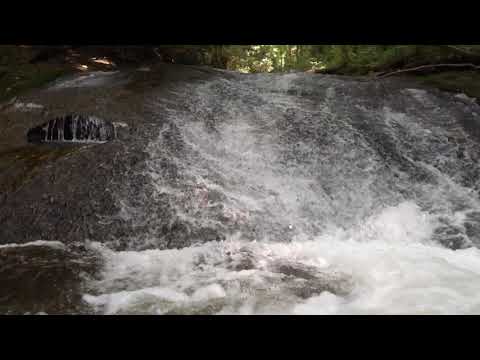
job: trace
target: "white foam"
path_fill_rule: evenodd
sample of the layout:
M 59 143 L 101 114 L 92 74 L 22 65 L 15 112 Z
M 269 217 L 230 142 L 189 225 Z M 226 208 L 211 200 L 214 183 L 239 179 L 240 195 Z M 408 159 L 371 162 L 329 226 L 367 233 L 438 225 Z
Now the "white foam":
M 332 295 L 322 294 L 294 307 L 293 313 L 363 314 L 478 314 L 480 310 L 480 298 L 478 294 L 480 283 L 478 279 L 480 272 L 480 252 L 476 249 L 454 251 L 439 247 L 420 245 L 400 246 L 378 242 L 361 245 L 355 244 L 330 244 L 336 247 L 335 252 L 336 260 L 348 267 L 356 274 L 358 288 L 349 298 L 343 298 Z
M 463 93 L 458 93 L 460 94 L 456 94 L 455 97 L 461 100 L 463 100 L 472 103 L 476 102 L 476 99 L 468 96 L 467 95 Z
M 156 106 L 167 119 L 157 140 L 150 143 L 147 150 L 150 155 L 147 174 L 157 194 L 168 194 L 177 216 L 183 221 L 215 227 L 217 213 L 211 216 L 205 194 L 215 191 L 222 193 L 221 204 L 226 218 L 259 226 L 268 225 L 264 238 L 251 242 L 246 241 L 241 231 L 222 242 L 212 242 L 179 250 L 114 251 L 95 245 L 105 259 L 105 269 L 102 280 L 95 282 L 85 300 L 104 313 L 134 313 L 293 314 L 474 314 L 480 311 L 480 251 L 474 248 L 453 251 L 433 242 L 432 238 L 442 215 L 454 225 L 461 225 L 466 216 L 465 209 L 457 209 L 451 204 L 462 203 L 468 211 L 480 209 L 480 204 L 456 178 L 458 161 L 453 144 L 439 145 L 451 129 L 432 121 L 396 112 L 387 106 L 373 109 L 359 106 L 385 134 L 402 157 L 401 161 L 387 163 L 348 119 L 337 118 L 331 107 L 337 88 L 327 87 L 325 99 L 312 110 L 304 111 L 311 104 L 291 95 L 300 74 L 290 74 L 282 77 L 266 75 L 247 77 L 243 83 L 220 80 L 192 86 L 182 84 L 171 93 L 187 100 L 188 110 L 180 109 L 168 101 Z M 127 201 L 122 203 L 122 216 L 133 221 L 156 221 Z M 411 89 L 407 93 L 440 116 L 435 98 L 425 90 Z M 436 179 L 432 183 L 412 180 L 408 171 L 402 171 L 398 162 L 417 168 Z M 180 186 L 165 177 L 164 164 L 159 159 L 169 159 L 183 176 Z M 452 162 L 451 173 L 443 173 L 433 165 L 437 161 Z M 216 96 L 218 89 L 232 95 L 217 104 Z M 284 232 L 289 230 L 293 233 L 288 242 L 277 242 Z M 217 121 L 212 131 L 201 118 Z M 256 98 L 255 106 L 242 102 L 244 98 Z M 182 155 L 170 142 L 178 140 Z M 291 140 L 298 130 L 308 133 Z M 412 152 L 412 147 L 423 155 L 417 158 Z M 278 264 L 284 264 L 284 272 L 278 270 Z M 211 109 L 221 109 L 218 115 Z M 304 156 L 292 157 L 293 152 Z
M 45 246 L 60 249 L 64 249 L 65 245 L 62 243 L 58 241 L 52 241 L 38 240 L 36 241 L 19 244 L 15 243 L 11 243 L 2 245 L 0 245 L 0 248 L 10 248 L 18 247 L 39 246 Z
M 44 107 L 43 105 L 39 104 L 31 103 L 15 102 L 14 106 L 15 108 L 16 109 L 22 111 L 29 111 L 39 109 L 43 109 Z
M 112 123 L 114 127 L 119 127 L 124 128 L 128 127 L 128 124 L 124 122 L 114 122 Z
M 423 102 L 428 95 L 427 91 L 423 89 L 409 88 L 407 89 L 405 89 L 405 91 L 411 94 L 416 99 L 421 102 Z
M 97 249 L 103 253 L 106 260 L 106 268 L 103 280 L 95 284 L 98 291 L 103 294 L 97 296 L 87 295 L 84 300 L 108 313 L 127 313 L 141 310 L 156 313 L 174 311 L 187 314 L 196 308 L 204 309 L 209 303 L 214 305 L 213 313 L 244 313 L 339 314 L 461 314 L 480 313 L 480 250 L 474 248 L 453 251 L 427 241 L 435 222 L 434 218 L 420 211 L 415 204 L 406 202 L 386 209 L 366 220 L 363 225 L 347 230 L 335 230 L 312 241 L 296 241 L 292 243 L 258 242 L 247 242 L 232 238 L 224 242 L 216 242 L 178 250 L 152 250 L 137 252 L 114 252 L 97 245 Z M 272 271 L 271 266 L 277 261 L 310 266 L 326 274 L 340 271 L 353 282 L 354 286 L 349 294 L 342 296 L 324 292 L 304 300 L 282 287 L 284 275 Z M 243 270 L 230 266 L 249 259 L 253 260 L 253 267 Z
M 74 88 L 81 87 L 94 87 L 104 85 L 111 81 L 114 76 L 120 72 L 118 71 L 95 71 L 87 74 L 81 75 L 71 78 L 64 80 L 57 81 L 51 88 L 52 89 Z
M 218 284 L 212 284 L 198 289 L 193 293 L 192 298 L 195 301 L 207 301 L 212 299 L 223 298 L 227 295 L 226 294 L 223 288 Z

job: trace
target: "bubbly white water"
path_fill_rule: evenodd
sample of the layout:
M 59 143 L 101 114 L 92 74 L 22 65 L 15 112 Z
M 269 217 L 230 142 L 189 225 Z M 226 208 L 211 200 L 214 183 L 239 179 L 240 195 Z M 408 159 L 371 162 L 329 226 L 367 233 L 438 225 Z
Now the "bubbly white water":
M 43 109 L 44 107 L 42 104 L 30 103 L 16 102 L 15 101 L 14 106 L 16 110 L 25 111 L 29 111 L 37 109 Z
M 369 110 L 361 104 L 351 105 L 368 113 L 372 120 L 381 119 L 385 136 L 391 136 L 407 161 L 435 178 L 435 184 L 412 180 L 407 173 L 382 159 L 347 120 L 337 116 L 333 103 L 338 90 L 331 85 L 318 105 L 286 95 L 300 75 L 289 74 L 279 77 L 260 75 L 244 82 L 231 84 L 223 80 L 191 88 L 185 86 L 177 89 L 179 98 L 190 100 L 188 111 L 172 109 L 167 102 L 156 106 L 171 121 L 164 124 L 158 139 L 149 144 L 148 174 L 156 196 L 168 194 L 180 219 L 214 227 L 224 226 L 209 210 L 217 204 L 207 194 L 222 193 L 222 217 L 238 227 L 238 232 L 227 236 L 226 241 L 206 243 L 181 249 L 130 251 L 114 251 L 100 244 L 90 244 L 106 259 L 102 279 L 91 284 L 91 291 L 83 298 L 100 312 L 108 314 L 395 314 L 465 314 L 480 313 L 480 250 L 474 247 L 454 251 L 432 240 L 435 231 L 447 217 L 449 225 L 461 226 L 469 211 L 480 209 L 477 198 L 456 180 L 460 174 L 453 148 L 445 139 L 453 131 L 426 123 L 408 113 L 395 112 L 389 105 Z M 436 114 L 435 99 L 424 90 L 408 89 L 403 92 Z M 170 181 L 164 175 L 161 158 L 169 158 L 184 176 L 181 185 Z M 122 218 L 135 220 L 142 210 L 128 205 L 128 199 L 122 199 Z M 247 241 L 243 233 L 250 222 L 262 229 L 253 241 Z M 183 143 L 181 155 L 169 146 L 172 136 Z M 297 115 L 284 124 L 279 119 L 288 111 Z M 215 91 L 233 94 L 222 98 L 218 107 Z M 255 106 L 243 103 L 244 98 L 257 98 Z M 211 118 L 215 125 L 212 131 L 202 120 Z M 221 111 L 217 124 L 214 108 Z M 465 206 L 458 208 L 452 205 L 457 201 Z M 313 140 L 308 136 L 322 132 Z M 441 164 L 442 171 L 431 164 Z M 298 131 L 305 132 L 292 140 Z
M 388 208 L 370 218 L 361 226 L 348 231 L 340 230 L 327 234 L 317 239 L 290 243 L 260 242 L 248 242 L 232 238 L 223 242 L 215 242 L 179 250 L 149 250 L 138 252 L 115 252 L 92 243 L 104 256 L 107 262 L 103 280 L 95 285 L 104 293 L 98 296 L 86 295 L 85 300 L 107 314 L 136 313 L 164 314 L 169 313 L 258 314 L 461 314 L 480 313 L 480 250 L 473 248 L 454 251 L 428 241 L 434 220 L 422 212 L 412 203 L 403 203 L 395 207 Z M 313 289 L 310 298 L 303 299 L 295 295 L 296 286 L 312 286 L 306 282 L 291 280 L 287 276 L 270 269 L 271 265 L 279 261 L 307 265 L 328 276 L 325 281 L 340 282 L 348 293 L 344 296 L 337 296 L 328 291 L 317 293 Z M 248 260 L 254 261 L 253 267 L 245 270 L 235 269 L 235 265 Z
M 95 87 L 104 85 L 112 81 L 116 75 L 120 72 L 117 71 L 95 71 L 84 75 L 76 76 L 72 78 L 65 79 L 61 79 L 55 82 L 50 88 L 51 89 L 78 88 L 83 87 Z
M 35 241 L 19 244 L 15 243 L 11 243 L 2 245 L 0 245 L 0 248 L 12 248 L 19 247 L 38 246 L 42 246 L 55 248 L 59 249 L 63 249 L 66 247 L 65 246 L 62 242 L 58 241 L 37 240 Z

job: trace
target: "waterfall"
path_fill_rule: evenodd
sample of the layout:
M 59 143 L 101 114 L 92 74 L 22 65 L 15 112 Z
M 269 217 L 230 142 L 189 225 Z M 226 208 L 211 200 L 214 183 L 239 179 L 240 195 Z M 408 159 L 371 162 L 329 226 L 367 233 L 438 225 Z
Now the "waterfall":
M 403 87 L 392 80 L 377 84 L 333 77 L 298 74 L 280 75 L 268 74 L 222 77 L 199 83 L 182 83 L 171 89 L 168 98 L 152 98 L 146 105 L 165 119 L 147 148 L 148 193 L 135 198 L 123 197 L 121 217 L 132 222 L 139 231 L 123 241 L 127 249 L 115 250 L 115 244 L 92 245 L 105 257 L 107 265 L 103 279 L 96 284 L 96 294 L 85 294 L 85 300 L 99 311 L 106 313 L 207 313 L 218 314 L 241 313 L 346 314 L 389 313 L 479 313 L 480 307 L 478 298 L 480 267 L 480 204 L 478 196 L 478 167 L 479 145 L 469 129 L 473 123 L 480 125 L 479 105 L 445 93 Z

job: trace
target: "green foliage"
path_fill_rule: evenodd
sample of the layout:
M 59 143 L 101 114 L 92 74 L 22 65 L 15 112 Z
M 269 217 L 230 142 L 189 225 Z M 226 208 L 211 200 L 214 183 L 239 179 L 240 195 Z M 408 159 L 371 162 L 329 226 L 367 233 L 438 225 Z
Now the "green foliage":
M 63 68 L 48 67 L 44 66 L 42 67 L 30 65 L 23 65 L 11 70 L 0 78 L 0 101 L 4 101 L 6 99 L 14 96 L 26 90 L 41 86 L 69 72 L 68 70 Z
M 480 61 L 480 45 L 474 45 L 220 45 L 211 46 L 197 47 L 198 50 L 203 51 L 205 64 L 245 72 L 280 72 L 313 70 L 324 69 L 328 71 L 347 74 L 367 74 L 373 71 L 383 71 L 410 66 L 443 62 L 457 62 L 465 60 Z
M 460 63 L 464 62 L 480 64 L 480 45 L 159 45 L 154 52 L 151 47 L 113 47 L 110 52 L 117 55 L 115 62 L 126 63 L 129 58 L 141 62 L 149 57 L 157 58 L 155 54 L 161 55 L 163 61 L 191 65 L 204 65 L 250 73 L 267 72 L 322 71 L 340 74 L 357 75 L 390 71 L 427 64 L 450 63 Z M 44 61 L 32 65 L 31 61 L 42 49 L 29 46 L 0 46 L 0 99 L 10 97 L 27 89 L 41 85 L 71 70 L 60 63 L 50 65 Z M 96 48 L 76 47 L 76 51 L 92 56 L 104 48 Z
M 438 73 L 430 74 L 423 76 L 414 77 L 418 82 L 424 85 L 431 86 L 446 91 L 457 92 L 461 92 L 471 97 L 480 99 L 480 75 L 478 72 L 470 71 L 450 71 Z
M 341 73 L 354 74 L 366 74 L 372 71 L 387 71 L 405 67 L 440 63 L 444 62 L 455 63 L 463 61 L 467 61 L 480 62 L 480 46 L 476 45 L 362 45 L 324 45 L 316 47 L 316 56 L 322 59 L 327 69 Z
M 311 47 L 302 45 L 230 45 L 222 47 L 222 54 L 225 59 L 226 68 L 243 72 L 253 73 L 260 72 L 283 72 L 295 70 L 309 70 L 316 64 L 315 60 L 311 53 Z
M 475 45 L 166 45 L 157 47 L 164 61 L 192 65 L 206 65 L 249 73 L 264 72 L 279 72 L 321 70 L 343 74 L 367 74 L 371 72 L 394 70 L 400 68 L 411 66 L 444 62 L 454 62 L 467 61 L 480 62 L 480 45 Z

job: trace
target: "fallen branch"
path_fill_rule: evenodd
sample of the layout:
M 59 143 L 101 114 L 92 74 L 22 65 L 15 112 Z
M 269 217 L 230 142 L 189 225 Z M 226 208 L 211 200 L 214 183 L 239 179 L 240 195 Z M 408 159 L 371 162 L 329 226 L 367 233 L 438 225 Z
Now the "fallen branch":
M 387 77 L 401 73 L 417 71 L 420 70 L 437 68 L 442 67 L 463 68 L 471 68 L 476 70 L 480 70 L 480 65 L 477 65 L 469 63 L 467 64 L 436 64 L 424 65 L 412 68 L 403 69 L 387 73 L 384 73 L 378 76 L 376 76 L 376 79 L 379 79 Z

